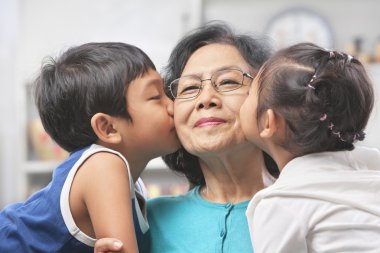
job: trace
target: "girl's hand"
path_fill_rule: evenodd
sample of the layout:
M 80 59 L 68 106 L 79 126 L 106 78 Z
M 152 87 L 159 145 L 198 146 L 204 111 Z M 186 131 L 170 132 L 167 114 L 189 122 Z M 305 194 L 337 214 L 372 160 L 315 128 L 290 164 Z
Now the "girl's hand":
M 123 245 L 122 242 L 116 239 L 112 238 L 102 238 L 98 240 L 97 240 L 95 244 L 94 253 L 102 253 L 119 252 L 122 248 Z

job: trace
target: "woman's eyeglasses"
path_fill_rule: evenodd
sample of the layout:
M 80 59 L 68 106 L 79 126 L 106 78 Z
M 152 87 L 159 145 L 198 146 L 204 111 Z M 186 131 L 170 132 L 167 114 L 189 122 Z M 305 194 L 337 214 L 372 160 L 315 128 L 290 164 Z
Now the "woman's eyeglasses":
M 213 87 L 216 91 L 221 93 L 233 91 L 250 84 L 245 81 L 248 78 L 253 80 L 255 78 L 250 74 L 242 71 L 238 69 L 225 69 L 214 72 L 209 79 L 202 79 L 197 76 L 193 75 L 189 76 L 184 76 L 174 80 L 170 83 L 169 88 L 172 95 L 175 99 L 189 99 L 196 98 L 200 93 L 203 87 L 203 81 L 211 80 L 210 81 Z

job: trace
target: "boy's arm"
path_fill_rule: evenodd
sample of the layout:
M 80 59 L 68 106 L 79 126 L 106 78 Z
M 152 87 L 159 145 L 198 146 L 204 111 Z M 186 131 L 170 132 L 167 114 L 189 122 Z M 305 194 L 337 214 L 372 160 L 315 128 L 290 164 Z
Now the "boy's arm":
M 133 221 L 132 205 L 129 178 L 128 172 L 124 161 L 119 157 L 113 154 L 104 152 L 100 152 L 90 157 L 82 166 L 77 173 L 75 183 L 79 187 L 84 205 L 88 212 L 96 238 L 112 237 L 120 240 L 124 246 L 119 252 L 136 253 L 138 250 Z
M 95 245 L 94 252 L 95 253 L 101 253 L 118 252 L 122 247 L 122 242 L 116 239 L 112 238 L 102 238 L 98 240 L 97 241 Z

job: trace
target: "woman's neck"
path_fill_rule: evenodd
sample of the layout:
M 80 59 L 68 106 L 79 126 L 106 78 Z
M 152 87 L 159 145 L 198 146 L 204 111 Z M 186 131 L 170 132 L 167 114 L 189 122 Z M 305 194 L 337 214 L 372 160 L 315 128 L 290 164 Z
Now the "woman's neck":
M 262 152 L 261 150 L 255 148 L 238 152 L 234 152 L 234 154 L 219 154 L 213 157 L 200 158 L 200 163 L 205 179 L 206 185 L 200 189 L 201 196 L 208 201 L 220 203 L 237 203 L 251 199 L 255 193 L 264 188 L 262 176 L 262 171 L 265 167 Z

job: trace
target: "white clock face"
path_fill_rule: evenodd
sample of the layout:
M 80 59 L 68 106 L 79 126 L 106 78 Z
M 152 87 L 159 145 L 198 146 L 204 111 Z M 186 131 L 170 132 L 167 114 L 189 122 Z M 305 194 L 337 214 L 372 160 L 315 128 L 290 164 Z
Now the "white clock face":
M 312 42 L 322 47 L 331 48 L 333 47 L 333 38 L 330 26 L 323 18 L 316 13 L 307 9 L 289 9 L 277 15 L 270 21 L 266 30 L 266 34 L 271 37 L 275 41 L 277 48 L 281 48 L 301 42 Z

